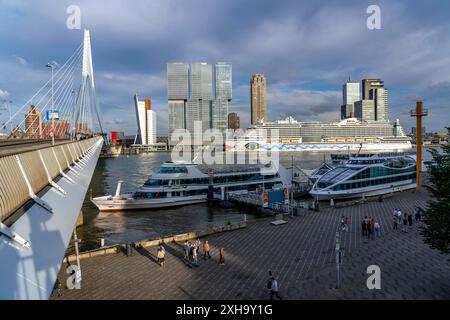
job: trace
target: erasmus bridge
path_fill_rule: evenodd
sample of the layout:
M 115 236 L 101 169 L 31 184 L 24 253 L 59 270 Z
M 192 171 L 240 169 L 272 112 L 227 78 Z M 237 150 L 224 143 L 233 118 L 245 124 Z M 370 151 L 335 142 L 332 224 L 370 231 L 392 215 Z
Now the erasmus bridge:
M 51 73 L 51 78 L 21 107 L 14 113 L 10 112 L 8 119 L 1 124 L 1 131 L 7 138 L 1 140 L 0 145 L 0 299 L 49 299 L 71 238 L 76 238 L 75 225 L 98 159 L 105 141 L 101 121 L 94 77 L 89 31 L 85 29 L 83 42 L 60 67 L 56 62 L 51 62 L 46 65 Z

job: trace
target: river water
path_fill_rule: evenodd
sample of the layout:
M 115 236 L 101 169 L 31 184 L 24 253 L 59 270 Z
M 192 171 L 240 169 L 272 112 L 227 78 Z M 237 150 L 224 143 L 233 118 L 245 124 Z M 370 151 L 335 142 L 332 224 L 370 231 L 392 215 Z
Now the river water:
M 156 152 L 129 156 L 122 155 L 118 158 L 108 159 L 99 159 L 82 208 L 84 224 L 77 229 L 78 237 L 82 239 L 81 250 L 97 248 L 101 238 L 105 238 L 105 244 L 109 245 L 130 242 L 193 231 L 202 230 L 210 226 L 242 220 L 246 212 L 248 219 L 254 219 L 259 217 L 238 208 L 232 208 L 210 207 L 205 204 L 201 204 L 156 210 L 149 210 L 100 213 L 90 200 L 90 196 L 97 196 L 115 193 L 117 182 L 123 179 L 122 192 L 131 192 L 143 184 L 150 174 L 157 169 L 164 162 L 170 160 L 171 153 L 167 152 Z M 324 161 L 331 162 L 330 154 L 317 152 L 280 153 L 280 163 L 287 167 L 291 166 L 292 156 L 295 166 L 305 169 L 312 169 L 317 167 Z

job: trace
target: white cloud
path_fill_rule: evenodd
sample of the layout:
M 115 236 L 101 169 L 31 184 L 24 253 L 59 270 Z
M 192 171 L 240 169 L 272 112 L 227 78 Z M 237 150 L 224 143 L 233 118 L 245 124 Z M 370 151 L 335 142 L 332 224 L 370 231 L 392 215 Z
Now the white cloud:
M 17 61 L 20 65 L 25 66 L 28 64 L 27 60 L 24 58 L 17 55 L 13 55 L 13 56 Z
M 9 94 L 7 91 L 0 89 L 0 98 L 6 98 L 10 95 Z

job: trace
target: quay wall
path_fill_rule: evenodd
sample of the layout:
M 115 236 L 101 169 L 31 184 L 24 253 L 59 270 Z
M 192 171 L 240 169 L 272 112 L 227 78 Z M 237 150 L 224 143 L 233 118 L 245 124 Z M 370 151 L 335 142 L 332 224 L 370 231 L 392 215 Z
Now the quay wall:
M 180 234 L 171 236 L 163 237 L 155 239 L 141 241 L 132 243 L 134 248 L 143 247 L 155 247 L 163 243 L 182 242 L 186 240 L 190 240 L 200 238 L 219 233 L 241 229 L 247 227 L 247 221 L 240 221 L 240 222 L 228 224 L 220 226 L 213 227 L 202 231 L 197 231 Z M 109 246 L 80 253 L 79 256 L 80 259 L 84 259 L 107 254 L 113 254 L 121 251 L 125 251 L 127 244 L 120 244 L 118 245 Z M 76 255 L 72 254 L 67 257 L 69 262 L 76 262 Z

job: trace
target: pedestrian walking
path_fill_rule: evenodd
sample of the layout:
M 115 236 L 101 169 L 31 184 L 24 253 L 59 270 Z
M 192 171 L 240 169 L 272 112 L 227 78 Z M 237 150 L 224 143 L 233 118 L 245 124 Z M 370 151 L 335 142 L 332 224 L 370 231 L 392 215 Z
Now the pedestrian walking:
M 224 255 L 224 247 L 220 247 L 219 256 L 219 261 L 220 265 L 224 265 L 225 264 Z
M 373 223 L 373 219 L 370 217 L 369 217 L 367 225 L 367 236 L 369 239 L 373 236 L 374 228 Z
M 398 226 L 398 218 L 396 214 L 393 216 L 393 224 L 394 222 L 393 227 L 394 228 L 392 229 L 397 230 Z
M 409 213 L 408 216 L 408 221 L 409 227 L 412 227 L 413 222 L 413 218 L 412 213 Z
M 415 218 L 416 222 L 421 222 L 421 215 L 422 209 L 418 207 L 416 207 L 416 211 Z
M 200 250 L 202 247 L 202 243 L 200 239 L 198 237 L 195 243 L 195 244 L 197 248 L 197 253 L 200 254 Z
M 407 226 L 408 224 L 408 215 L 405 211 L 403 214 L 403 227 L 402 231 L 404 232 L 408 232 Z
M 362 224 L 362 234 L 363 236 L 367 236 L 368 231 L 367 229 L 368 225 L 368 221 L 367 216 L 366 216 L 363 221 Z
M 58 278 L 57 279 L 53 288 L 52 294 L 50 295 L 54 296 L 57 295 L 55 296 L 60 297 L 62 296 L 61 289 L 61 283 Z
M 206 240 L 203 245 L 204 259 L 206 260 L 207 255 L 209 259 L 211 258 L 210 251 L 210 247 L 208 241 Z
M 192 253 L 193 261 L 195 265 L 198 265 L 198 257 L 197 259 L 198 253 L 198 248 L 196 244 L 194 244 L 192 248 Z
M 349 219 L 347 215 L 344 219 L 344 221 L 345 231 L 348 232 L 349 228 Z
M 345 229 L 345 218 L 343 215 L 340 220 L 340 231 L 344 231 Z
M 380 224 L 377 222 L 375 222 L 374 225 L 375 236 L 376 238 L 380 238 L 381 236 Z
M 157 260 L 160 266 L 161 267 L 163 268 L 164 267 L 165 259 L 165 252 L 161 245 L 158 249 L 157 254 Z
M 184 248 L 185 254 L 184 258 L 187 259 L 189 258 L 189 244 L 187 240 L 186 239 L 183 246 Z
M 189 252 L 189 260 L 192 260 L 193 258 L 193 245 L 190 241 L 188 244 Z
M 270 300 L 273 300 L 274 295 L 275 296 L 280 300 L 282 300 L 282 299 L 279 294 L 279 286 L 277 280 L 273 277 L 271 277 L 270 286 Z

